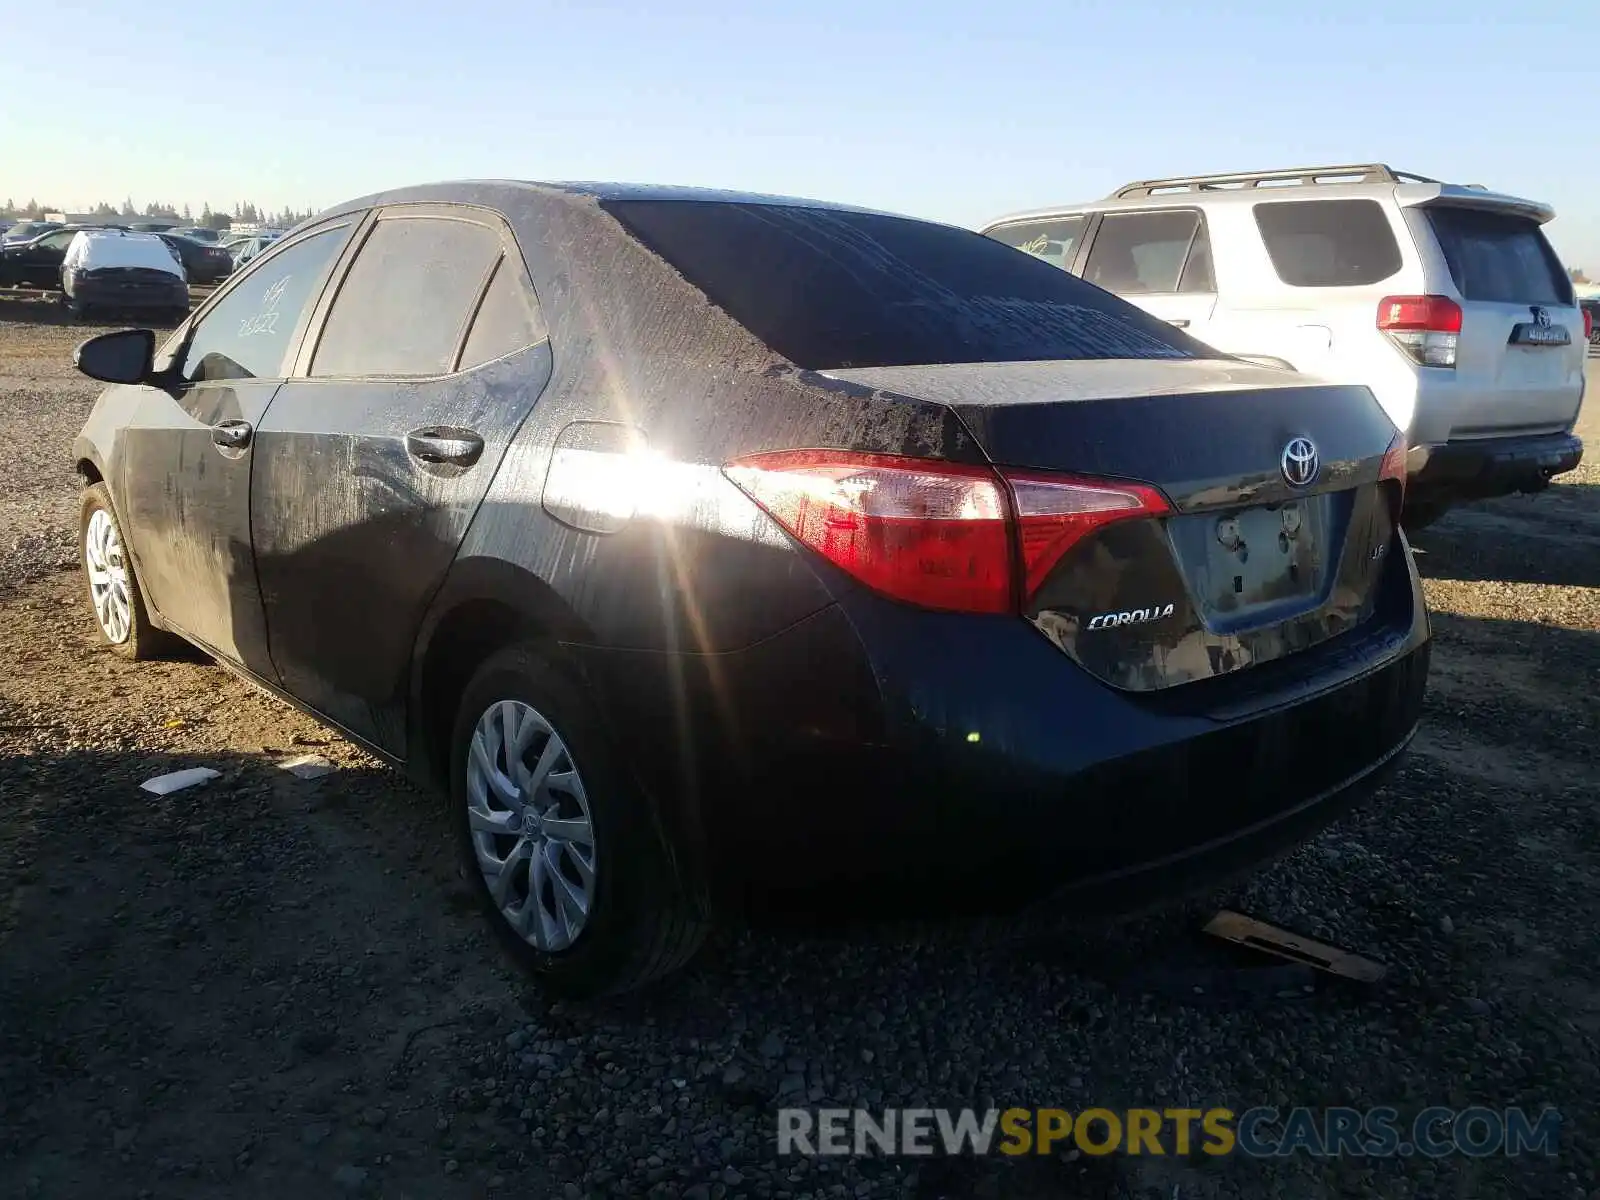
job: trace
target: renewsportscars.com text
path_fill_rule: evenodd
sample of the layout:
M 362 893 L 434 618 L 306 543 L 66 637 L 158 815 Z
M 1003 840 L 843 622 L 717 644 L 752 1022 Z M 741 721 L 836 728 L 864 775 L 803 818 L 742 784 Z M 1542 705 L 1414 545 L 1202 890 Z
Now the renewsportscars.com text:
M 778 1152 L 783 1155 L 1046 1155 L 1073 1149 L 1088 1155 L 1245 1155 L 1251 1157 L 1410 1157 L 1556 1155 L 1561 1116 L 1556 1110 L 1428 1107 L 1407 1118 L 1396 1108 L 1280 1108 L 1262 1106 L 1240 1111 L 1224 1108 L 1089 1108 L 1075 1112 L 1057 1108 L 844 1110 L 781 1109 L 778 1114 Z

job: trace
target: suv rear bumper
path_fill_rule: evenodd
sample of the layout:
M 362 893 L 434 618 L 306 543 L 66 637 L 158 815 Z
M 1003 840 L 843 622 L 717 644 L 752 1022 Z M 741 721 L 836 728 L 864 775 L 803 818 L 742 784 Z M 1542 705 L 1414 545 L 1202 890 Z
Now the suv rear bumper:
M 1572 434 L 1539 435 L 1457 441 L 1429 447 L 1425 462 L 1407 481 L 1407 499 L 1426 503 L 1478 500 L 1516 493 L 1544 490 L 1552 477 L 1575 469 L 1583 459 L 1583 440 Z

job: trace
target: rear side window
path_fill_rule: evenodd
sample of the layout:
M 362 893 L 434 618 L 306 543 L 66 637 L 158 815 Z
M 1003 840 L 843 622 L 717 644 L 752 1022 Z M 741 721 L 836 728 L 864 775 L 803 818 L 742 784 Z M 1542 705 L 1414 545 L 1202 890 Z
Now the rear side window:
M 1084 277 L 1096 286 L 1121 294 L 1171 293 L 1178 290 L 1179 282 L 1191 245 L 1200 227 L 1200 214 L 1193 210 L 1109 214 L 1103 217 L 1089 254 Z
M 1573 296 L 1565 272 L 1538 224 L 1530 218 L 1466 208 L 1436 207 L 1425 210 L 1460 295 L 1466 300 L 1566 306 Z
M 1060 268 L 1070 270 L 1074 262 L 1088 218 L 1084 216 L 1077 216 L 1008 224 L 988 231 L 988 236 Z
M 1198 357 L 1212 353 L 1172 328 L 1069 274 L 974 232 L 900 217 L 799 206 L 688 201 L 609 201 L 604 206 L 640 241 L 661 256 L 723 311 L 792 363 L 807 369 L 1028 360 Z
M 246 378 L 280 378 L 283 373 L 282 364 L 302 315 L 314 298 L 314 290 L 349 235 L 348 225 L 307 236 L 251 269 L 195 325 L 185 356 L 184 377 L 190 382 Z
M 537 303 L 515 262 L 509 258 L 502 258 L 477 311 L 458 368 L 467 369 L 514 352 L 544 339 L 546 332 Z
M 1276 202 L 1255 205 L 1254 216 L 1276 274 L 1284 284 L 1300 287 L 1360 286 L 1378 283 L 1398 272 L 1402 265 L 1401 253 L 1388 218 L 1379 202 L 1367 199 Z
M 449 373 L 464 329 L 491 267 L 501 254 L 500 234 L 484 225 L 450 218 L 420 217 L 381 218 L 362 245 L 331 306 L 309 373 L 315 377 L 432 376 Z

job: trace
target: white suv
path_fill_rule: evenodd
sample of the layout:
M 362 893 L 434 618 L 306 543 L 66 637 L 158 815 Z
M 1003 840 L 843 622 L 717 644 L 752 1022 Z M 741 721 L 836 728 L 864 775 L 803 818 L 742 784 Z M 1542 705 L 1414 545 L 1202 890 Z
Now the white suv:
M 1318 377 L 1367 385 L 1409 440 L 1408 525 L 1423 525 L 1459 501 L 1540 489 L 1582 460 L 1582 442 L 1572 434 L 1584 393 L 1584 351 L 1590 319 L 1578 306 L 1569 277 L 1539 227 L 1555 216 L 1545 204 L 1426 178 L 1374 164 L 1143 181 L 1123 186 L 1107 199 L 1015 214 L 990 223 L 983 232 L 1110 290 L 1227 354 L 1275 362 Z

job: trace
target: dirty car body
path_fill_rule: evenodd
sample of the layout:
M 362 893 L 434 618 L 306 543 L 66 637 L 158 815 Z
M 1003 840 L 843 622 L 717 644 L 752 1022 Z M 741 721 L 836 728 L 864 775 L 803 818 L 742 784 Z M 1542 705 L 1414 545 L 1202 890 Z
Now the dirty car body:
M 452 731 L 477 668 L 512 643 L 559 662 L 602 719 L 604 748 L 640 795 L 675 888 L 701 908 L 820 896 L 929 907 L 1013 907 L 1069 888 L 1119 904 L 1251 863 L 1298 841 L 1373 788 L 1413 734 L 1426 676 L 1428 627 L 1412 559 L 1397 523 L 1405 445 L 1370 394 L 1224 359 L 1115 297 L 974 233 L 860 210 L 760 197 L 626 187 L 491 182 L 415 188 L 354 201 L 297 228 L 226 283 L 156 354 L 146 381 L 107 389 L 75 446 L 80 471 L 109 490 L 154 627 L 172 630 L 437 788 L 452 787 Z M 406 287 L 427 283 L 428 312 L 407 311 Z

